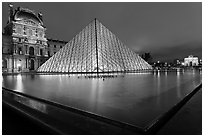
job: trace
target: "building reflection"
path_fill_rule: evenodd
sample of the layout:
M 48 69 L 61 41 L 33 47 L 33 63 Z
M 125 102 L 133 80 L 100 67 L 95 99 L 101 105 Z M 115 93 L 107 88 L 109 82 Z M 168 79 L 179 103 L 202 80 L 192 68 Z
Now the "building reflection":
M 23 81 L 22 76 L 23 75 L 19 74 L 16 76 L 16 80 L 15 89 L 19 90 L 17 91 L 19 92 L 24 92 L 24 85 Z
M 31 74 L 30 78 L 32 79 L 30 80 L 35 80 L 35 75 L 33 74 Z

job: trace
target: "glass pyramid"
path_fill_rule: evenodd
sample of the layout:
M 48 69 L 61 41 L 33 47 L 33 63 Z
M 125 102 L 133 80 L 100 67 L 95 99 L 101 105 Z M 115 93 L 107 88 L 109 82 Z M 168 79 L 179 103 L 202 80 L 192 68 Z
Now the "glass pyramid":
M 153 68 L 137 54 L 132 51 L 127 47 L 110 31 L 96 19 L 95 19 L 90 23 L 78 34 L 71 40 L 61 49 L 43 64 L 38 68 L 37 72 L 65 72 L 69 73 L 74 72 L 82 73 L 95 72 L 122 72 L 127 71 L 148 70 Z

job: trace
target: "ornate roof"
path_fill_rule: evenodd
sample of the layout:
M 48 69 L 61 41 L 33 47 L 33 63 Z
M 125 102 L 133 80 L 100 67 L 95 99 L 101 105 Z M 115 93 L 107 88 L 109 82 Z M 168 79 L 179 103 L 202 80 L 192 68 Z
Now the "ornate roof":
M 36 15 L 35 13 L 28 9 L 19 8 L 18 11 L 17 9 L 14 15 L 14 20 L 18 21 L 21 20 L 31 20 L 38 24 L 43 25 L 43 23 L 41 19 L 37 16 Z

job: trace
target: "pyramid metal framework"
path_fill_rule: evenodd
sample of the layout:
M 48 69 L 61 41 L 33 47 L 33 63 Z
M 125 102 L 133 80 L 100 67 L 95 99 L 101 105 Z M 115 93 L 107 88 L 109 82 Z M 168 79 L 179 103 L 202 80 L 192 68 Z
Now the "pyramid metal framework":
M 153 68 L 137 54 L 132 51 L 127 47 L 110 31 L 96 19 L 95 19 L 90 23 L 78 34 L 71 40 L 61 49 L 48 60 L 38 68 L 37 72 L 56 72 L 73 73 L 71 72 L 78 73 L 85 73 L 116 72 L 124 72 L 129 71 L 148 70 Z

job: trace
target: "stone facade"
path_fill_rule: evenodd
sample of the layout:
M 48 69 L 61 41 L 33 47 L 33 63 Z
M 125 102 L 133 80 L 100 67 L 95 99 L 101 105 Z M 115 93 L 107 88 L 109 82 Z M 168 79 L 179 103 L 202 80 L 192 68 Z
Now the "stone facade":
M 47 39 L 45 33 L 46 35 L 46 28 L 43 23 L 42 15 L 41 13 L 35 14 L 32 10 L 24 8 L 18 7 L 14 12 L 13 5 L 9 5 L 9 16 L 7 24 L 4 29 L 4 33 L 2 35 L 2 71 L 5 72 L 24 72 L 35 71 L 41 65 L 50 57 L 60 49 L 58 48 L 64 46 L 66 42 L 64 41 L 55 40 L 49 39 L 49 42 Z
M 62 40 L 53 39 L 49 38 L 46 39 L 48 40 L 47 43 L 48 47 L 47 45 L 48 49 L 48 57 L 51 57 L 52 56 L 64 46 L 67 42 Z

